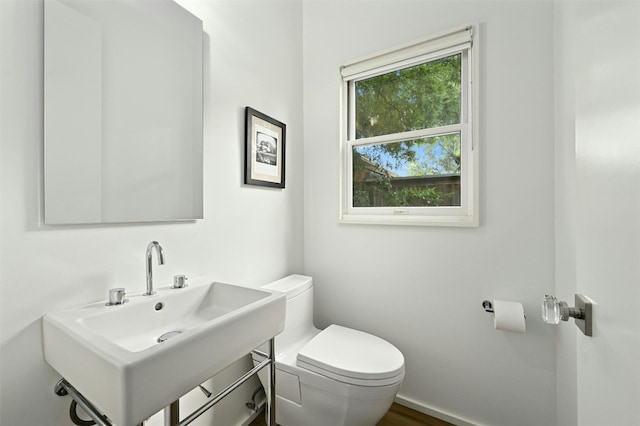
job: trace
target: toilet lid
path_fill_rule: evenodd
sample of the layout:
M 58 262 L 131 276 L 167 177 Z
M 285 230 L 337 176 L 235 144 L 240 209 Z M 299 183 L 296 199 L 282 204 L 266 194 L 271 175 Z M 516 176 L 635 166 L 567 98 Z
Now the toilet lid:
M 297 356 L 297 364 L 301 367 L 348 383 L 361 384 L 369 380 L 377 381 L 374 385 L 378 386 L 399 382 L 404 376 L 404 358 L 402 354 L 395 346 L 380 338 L 367 333 L 335 325 L 331 325 L 317 335 L 300 350 Z

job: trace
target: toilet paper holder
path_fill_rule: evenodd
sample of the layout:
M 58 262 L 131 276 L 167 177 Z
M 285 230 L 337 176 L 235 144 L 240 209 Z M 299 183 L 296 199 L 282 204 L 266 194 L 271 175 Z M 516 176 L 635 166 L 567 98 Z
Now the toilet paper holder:
M 482 306 L 484 310 L 488 313 L 495 313 L 493 306 L 493 303 L 489 300 L 485 300 L 482 302 Z M 526 311 L 524 314 L 524 318 L 526 319 Z
M 486 312 L 490 313 L 494 313 L 493 305 L 491 301 L 487 300 L 485 300 L 482 302 L 482 306 Z

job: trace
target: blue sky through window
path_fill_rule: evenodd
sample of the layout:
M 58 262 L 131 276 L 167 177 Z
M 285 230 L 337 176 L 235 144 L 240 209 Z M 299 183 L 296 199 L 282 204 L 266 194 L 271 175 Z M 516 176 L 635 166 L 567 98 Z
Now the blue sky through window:
M 431 137 L 413 141 L 410 145 L 405 142 L 396 142 L 391 144 L 387 144 L 387 150 L 383 144 L 356 147 L 353 149 L 373 164 L 399 177 L 430 175 L 445 174 L 450 173 L 444 170 L 442 164 L 446 162 L 447 157 L 452 154 L 445 149 L 443 140 L 438 137 Z M 409 152 L 413 153 L 413 160 L 409 160 L 407 153 Z M 401 152 L 405 155 L 398 155 L 397 152 Z

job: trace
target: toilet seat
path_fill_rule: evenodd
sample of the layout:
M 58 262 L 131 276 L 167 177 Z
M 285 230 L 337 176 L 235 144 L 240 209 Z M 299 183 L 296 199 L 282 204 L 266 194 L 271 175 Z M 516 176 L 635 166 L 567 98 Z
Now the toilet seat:
M 331 325 L 319 333 L 299 350 L 296 361 L 297 366 L 341 382 L 362 386 L 385 386 L 400 382 L 404 376 L 404 358 L 401 352 L 394 346 L 388 342 L 376 336 L 363 332 L 336 325 Z

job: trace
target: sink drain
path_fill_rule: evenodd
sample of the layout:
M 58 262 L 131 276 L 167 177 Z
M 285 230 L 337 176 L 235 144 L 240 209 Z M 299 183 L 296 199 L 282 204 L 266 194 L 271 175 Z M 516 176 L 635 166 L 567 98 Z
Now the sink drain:
M 161 335 L 161 336 L 157 338 L 157 342 L 160 343 L 164 342 L 169 339 L 178 335 L 182 333 L 182 331 L 171 331 Z

